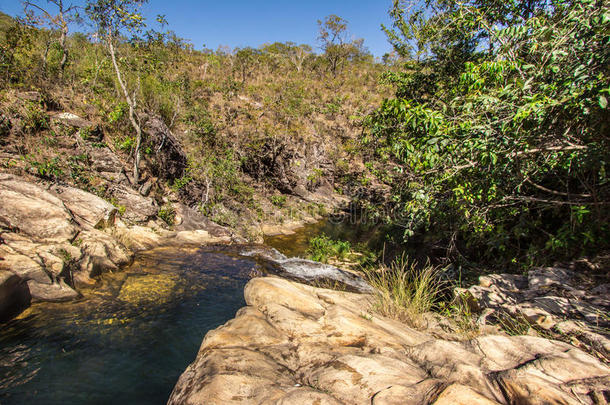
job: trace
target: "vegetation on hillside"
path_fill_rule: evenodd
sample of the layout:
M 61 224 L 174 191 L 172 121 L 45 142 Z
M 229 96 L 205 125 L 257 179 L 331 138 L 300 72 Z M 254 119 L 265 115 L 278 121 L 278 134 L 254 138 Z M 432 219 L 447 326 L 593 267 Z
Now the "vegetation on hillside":
M 608 247 L 610 190 L 606 169 L 609 157 L 609 48 L 610 10 L 604 0 L 510 0 L 506 2 L 435 0 L 421 4 L 396 0 L 390 12 L 393 25 L 383 28 L 395 50 L 378 64 L 360 41 L 349 36 L 347 22 L 334 14 L 319 21 L 320 54 L 309 46 L 289 42 L 234 49 L 198 50 L 170 30 L 163 15 L 148 27 L 138 11 L 142 0 L 91 0 L 81 9 L 65 9 L 59 0 L 43 5 L 28 1 L 26 19 L 0 18 L 0 131 L 17 133 L 12 150 L 40 177 L 71 182 L 104 195 L 93 175 L 85 171 L 89 157 L 64 139 L 75 134 L 58 132 L 47 119 L 49 110 L 71 111 L 101 124 L 105 137 L 94 146 L 109 147 L 134 168 L 130 179 L 134 188 L 152 175 L 164 183 L 156 198 L 170 193 L 222 224 L 235 226 L 245 221 L 261 221 L 268 212 L 290 213 L 291 203 L 298 200 L 297 212 L 308 204 L 299 196 L 322 187 L 347 193 L 359 190 L 362 205 L 377 209 L 383 219 L 405 229 L 405 240 L 425 232 L 438 236 L 452 260 L 468 263 L 526 266 L 598 252 Z M 170 174 L 155 169 L 157 149 L 141 130 L 149 117 L 159 117 L 176 134 L 188 157 L 187 169 Z M 38 90 L 43 99 L 24 103 L 13 98 L 15 91 Z M 79 21 L 90 34 L 68 33 L 63 21 Z M 19 127 L 8 128 L 4 117 L 12 117 Z M 5 167 L 20 165 L 10 160 L 2 163 Z M 70 159 L 59 158 L 71 148 Z
M 102 194 L 95 173 L 76 172 L 62 156 L 86 153 L 68 143 L 73 134 L 61 133 L 51 126 L 48 117 L 51 111 L 69 111 L 99 124 L 105 137 L 96 146 L 108 147 L 134 169 L 129 179 L 135 189 L 152 176 L 166 182 L 157 195 L 160 203 L 163 194 L 174 193 L 184 202 L 223 224 L 235 227 L 245 222 L 256 223 L 278 213 L 280 218 L 306 209 L 309 204 L 295 196 L 295 187 L 300 184 L 310 192 L 324 185 L 330 188 L 351 170 L 363 118 L 381 101 L 384 87 L 378 80 L 385 67 L 375 61 L 361 41 L 349 41 L 347 21 L 332 15 L 320 23 L 321 53 L 316 53 L 310 46 L 288 42 L 265 44 L 258 48 L 227 48 L 198 50 L 170 30 L 163 16 L 147 26 L 138 11 L 142 1 L 88 1 L 78 12 L 82 32 L 70 32 L 63 41 L 63 27 L 50 22 L 38 8 L 31 7 L 26 19 L 13 19 L 3 15 L 0 33 L 0 114 L 20 123 L 12 128 L 11 148 L 29 162 L 46 178 L 67 181 Z M 178 177 L 155 170 L 157 148 L 141 129 L 148 118 L 158 116 L 173 131 L 188 156 L 188 168 Z M 24 104 L 13 96 L 17 93 L 31 90 L 42 93 L 42 100 Z M 60 12 L 53 8 L 62 2 L 45 3 L 32 1 L 53 16 Z M 14 159 L 2 165 L 14 167 L 22 164 Z

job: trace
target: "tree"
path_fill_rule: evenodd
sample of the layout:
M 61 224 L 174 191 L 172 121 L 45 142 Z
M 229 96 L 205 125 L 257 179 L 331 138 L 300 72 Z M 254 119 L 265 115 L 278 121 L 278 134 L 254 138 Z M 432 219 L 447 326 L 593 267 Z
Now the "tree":
M 601 250 L 610 240 L 609 214 L 610 192 L 606 163 L 610 159 L 609 114 L 608 104 L 610 55 L 607 51 L 608 7 L 595 0 L 560 0 L 547 7 L 530 1 L 533 9 L 513 18 L 513 7 L 508 7 L 505 15 L 489 13 L 489 7 L 471 3 L 438 8 L 421 27 L 437 37 L 441 31 L 450 41 L 436 41 L 428 56 L 399 74 L 388 75 L 397 87 L 396 98 L 386 100 L 370 118 L 369 129 L 375 153 L 392 168 L 394 195 L 399 204 L 407 234 L 432 227 L 443 232 L 454 248 L 457 242 L 474 258 L 529 265 Z M 469 26 L 474 28 L 466 58 L 460 51 L 458 33 Z M 408 25 L 409 15 L 395 12 L 395 27 Z M 407 44 L 413 37 L 398 30 L 392 39 Z M 421 80 L 422 70 L 435 77 L 432 83 Z M 483 47 L 489 39 L 497 46 Z M 515 25 L 503 26 L 502 21 L 513 21 Z
M 102 39 L 110 55 L 117 80 L 129 109 L 129 120 L 136 133 L 136 144 L 134 152 L 134 159 L 133 180 L 136 185 L 139 180 L 139 165 L 141 157 L 142 131 L 140 119 L 136 111 L 137 107 L 137 91 L 129 92 L 129 84 L 122 73 L 118 63 L 115 44 L 119 39 L 122 31 L 126 31 L 134 35 L 140 33 L 145 26 L 143 17 L 139 14 L 138 9 L 148 0 L 97 0 L 89 2 L 86 8 L 87 13 L 97 29 L 97 33 Z
M 240 73 L 242 85 L 245 84 L 247 79 L 252 73 L 256 67 L 258 60 L 260 56 L 260 51 L 251 47 L 246 47 L 244 48 L 237 48 L 235 51 L 235 59 L 234 68 Z
M 57 13 L 53 14 L 49 11 L 33 1 L 24 1 L 24 11 L 29 22 L 38 26 L 47 26 L 54 30 L 58 30 L 60 34 L 58 42 L 62 52 L 62 57 L 60 63 L 60 78 L 62 80 L 69 53 L 66 43 L 67 36 L 69 31 L 69 24 L 75 22 L 80 22 L 81 18 L 78 11 L 83 7 L 71 4 L 66 6 L 62 0 L 47 0 L 47 2 L 55 5 L 57 9 Z M 44 61 L 46 65 L 46 54 Z
M 341 70 L 346 61 L 352 58 L 355 58 L 365 52 L 363 46 L 364 39 L 358 39 L 350 40 L 347 28 L 348 22 L 342 18 L 336 15 L 330 15 L 325 17 L 324 21 L 318 20 L 319 31 L 319 35 L 318 39 L 321 43 L 321 47 L 328 64 L 328 68 L 335 77 Z

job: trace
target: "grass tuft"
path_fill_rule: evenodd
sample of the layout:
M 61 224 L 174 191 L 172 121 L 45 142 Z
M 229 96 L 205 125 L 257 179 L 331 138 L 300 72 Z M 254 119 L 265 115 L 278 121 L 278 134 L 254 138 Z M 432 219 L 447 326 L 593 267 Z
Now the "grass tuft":
M 420 327 L 422 323 L 423 314 L 432 310 L 435 306 L 443 289 L 443 282 L 440 277 L 441 269 L 428 264 L 422 267 L 417 266 L 416 262 L 409 261 L 408 257 L 404 255 L 394 260 L 389 266 L 382 265 L 379 270 L 365 270 L 367 280 L 376 291 L 377 299 L 373 309 L 382 315 L 403 321 L 413 326 Z

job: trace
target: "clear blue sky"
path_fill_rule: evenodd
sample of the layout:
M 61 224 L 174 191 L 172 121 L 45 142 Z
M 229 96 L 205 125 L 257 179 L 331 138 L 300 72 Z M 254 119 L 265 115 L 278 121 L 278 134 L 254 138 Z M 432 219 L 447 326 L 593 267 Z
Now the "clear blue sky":
M 318 29 L 317 20 L 331 14 L 336 14 L 349 21 L 349 29 L 354 37 L 365 39 L 365 44 L 376 57 L 392 50 L 379 26 L 383 23 L 389 24 L 388 10 L 391 5 L 392 0 L 304 0 L 300 1 L 282 0 L 268 0 L 262 1 L 250 0 L 216 1 L 204 0 L 151 0 L 143 7 L 143 12 L 148 18 L 148 22 L 152 24 L 157 14 L 165 14 L 169 23 L 169 27 L 182 37 L 189 39 L 198 50 L 205 44 L 208 48 L 215 49 L 220 45 L 235 47 L 250 46 L 257 47 L 263 43 L 292 41 L 298 43 L 307 43 L 315 47 Z M 23 14 L 21 0 L 0 0 L 0 11 L 13 16 Z M 39 5 L 47 5 L 46 0 L 38 0 Z M 83 1 L 74 0 L 75 4 Z

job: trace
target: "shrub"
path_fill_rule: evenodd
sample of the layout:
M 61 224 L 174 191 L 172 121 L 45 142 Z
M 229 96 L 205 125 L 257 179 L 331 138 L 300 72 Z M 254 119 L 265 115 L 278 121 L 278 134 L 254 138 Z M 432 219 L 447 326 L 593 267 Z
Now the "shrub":
M 176 213 L 174 208 L 170 203 L 166 204 L 160 208 L 157 214 L 159 218 L 163 220 L 166 224 L 170 226 L 174 225 Z
M 343 261 L 351 252 L 351 245 L 349 241 L 333 240 L 323 233 L 322 235 L 314 237 L 309 240 L 309 248 L 307 252 L 309 259 L 325 263 L 331 258 L 337 258 Z
M 284 207 L 286 200 L 287 199 L 285 195 L 273 195 L 275 196 L 271 196 L 270 200 L 272 203 L 274 205 L 281 208 L 282 207 Z

